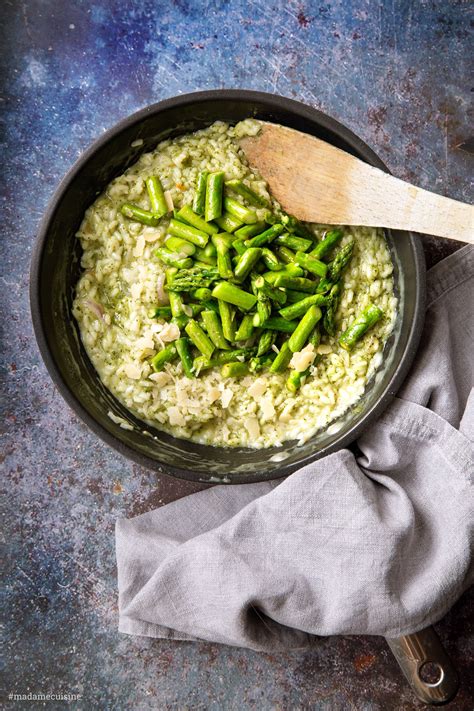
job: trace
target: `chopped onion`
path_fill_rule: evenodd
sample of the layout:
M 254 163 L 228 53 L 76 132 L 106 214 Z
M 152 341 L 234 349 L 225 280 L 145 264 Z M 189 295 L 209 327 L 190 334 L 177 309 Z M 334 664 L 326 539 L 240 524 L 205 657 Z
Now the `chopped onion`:
M 174 205 L 171 193 L 168 189 L 167 191 L 164 191 L 164 196 L 168 209 L 169 212 L 173 212 L 174 208 Z
M 169 304 L 169 299 L 168 295 L 164 289 L 165 277 L 165 273 L 159 273 L 157 280 L 157 289 L 158 305 L 165 305 Z
M 104 316 L 105 312 L 104 309 L 101 304 L 98 303 L 90 299 L 85 299 L 84 303 L 99 319 L 104 320 Z

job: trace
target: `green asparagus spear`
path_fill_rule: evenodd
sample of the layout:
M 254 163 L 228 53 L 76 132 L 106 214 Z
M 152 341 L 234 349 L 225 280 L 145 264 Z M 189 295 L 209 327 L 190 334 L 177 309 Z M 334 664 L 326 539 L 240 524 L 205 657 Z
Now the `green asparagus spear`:
M 213 297 L 232 304 L 245 311 L 249 310 L 256 304 L 257 299 L 254 295 L 249 293 L 226 281 L 220 281 L 214 288 L 212 294 Z
M 277 223 L 271 227 L 260 234 L 255 236 L 250 239 L 245 240 L 245 245 L 248 247 L 261 247 L 272 242 L 275 239 L 284 231 L 284 225 Z
M 193 370 L 193 360 L 191 355 L 189 338 L 181 337 L 175 343 L 177 352 L 180 358 L 185 374 L 189 379 L 195 377 Z
M 286 264 L 284 270 L 285 274 L 289 274 L 291 276 L 303 276 L 304 272 L 303 268 L 298 265 L 300 264 Z
M 272 309 L 270 300 L 266 297 L 262 295 L 258 298 L 257 303 L 257 312 L 253 318 L 253 323 L 254 327 L 262 327 L 265 323 L 270 317 Z
M 277 276 L 274 282 L 274 285 L 299 291 L 305 291 L 303 292 L 313 293 L 316 288 L 316 283 L 306 278 L 289 276 L 282 271 L 277 273 Z
M 285 341 L 282 345 L 280 350 L 276 357 L 270 366 L 270 372 L 275 373 L 281 372 L 285 370 L 291 360 L 293 354 L 289 347 L 288 341 Z
M 249 239 L 253 237 L 262 233 L 266 228 L 265 222 L 258 222 L 253 224 L 245 225 L 241 227 L 235 231 L 235 236 L 240 240 L 244 240 Z
M 339 242 L 343 235 L 343 231 L 335 229 L 327 232 L 323 238 L 310 253 L 310 255 L 318 259 L 321 259 Z
M 231 349 L 224 336 L 220 319 L 218 314 L 212 310 L 207 311 L 203 311 L 201 315 L 204 325 L 211 340 L 217 348 L 225 350 Z
M 281 215 L 277 215 L 269 210 L 265 213 L 264 220 L 268 225 L 273 225 L 277 223 L 283 223 L 281 217 Z
M 210 222 L 205 221 L 204 219 L 195 213 L 189 205 L 184 205 L 178 212 L 177 214 L 180 219 L 204 233 L 211 235 L 217 234 L 219 230 L 218 226 Z
M 145 182 L 150 202 L 151 212 L 158 217 L 161 217 L 169 212 L 169 209 L 165 197 L 163 187 L 159 178 L 155 176 L 151 176 Z
M 205 213 L 205 206 L 206 186 L 208 174 L 208 171 L 203 171 L 199 173 L 197 181 L 196 190 L 194 197 L 193 204 L 193 211 L 198 215 L 202 217 Z
M 188 241 L 180 238 L 169 235 L 165 240 L 165 246 L 170 252 L 174 252 L 184 256 L 191 256 L 195 254 L 196 250 L 196 246 Z
M 155 308 L 150 311 L 149 316 L 151 318 L 158 318 L 168 320 L 172 317 L 171 308 L 168 306 L 161 306 Z
M 199 287 L 190 293 L 191 297 L 199 301 L 204 301 L 202 302 L 208 301 L 211 297 L 211 290 L 208 288 L 203 287 Z
M 281 221 L 284 225 L 287 231 L 295 234 L 303 238 L 314 240 L 313 234 L 307 230 L 305 226 L 294 217 L 284 213 L 281 217 Z
M 152 227 L 156 226 L 158 223 L 160 218 L 158 216 L 131 203 L 124 203 L 121 207 L 122 214 L 130 219 Z
M 329 265 L 328 272 L 333 283 L 338 281 L 343 271 L 348 264 L 352 256 L 355 241 L 353 239 L 338 251 L 333 260 Z
M 248 366 L 250 372 L 255 373 L 265 369 L 269 369 L 277 354 L 272 351 L 260 357 L 253 356 L 249 361 Z
M 269 330 L 265 330 L 261 335 L 258 343 L 257 353 L 257 357 L 262 356 L 268 352 L 274 344 L 277 336 L 277 332 Z
M 265 279 L 263 275 L 253 276 L 253 285 L 254 289 L 257 289 L 263 293 L 267 297 L 281 306 L 285 304 L 287 299 L 286 292 L 269 284 Z
M 309 368 L 303 372 L 300 372 L 295 370 L 291 370 L 286 383 L 286 386 L 289 391 L 294 394 L 298 391 L 301 385 L 303 380 L 309 372 Z
M 239 256 L 243 255 L 243 253 L 248 249 L 245 245 L 243 240 L 235 240 L 232 246 Z
M 262 251 L 260 248 L 248 248 L 240 257 L 234 272 L 236 281 L 243 282 L 247 277 L 260 258 Z M 262 282 L 264 281 L 262 277 Z
M 223 171 L 208 174 L 206 185 L 205 210 L 205 218 L 206 222 L 219 218 L 222 214 L 224 175 Z
M 223 240 L 228 248 L 229 249 L 231 249 L 235 240 L 235 236 L 233 234 L 225 232 L 221 232 L 216 236 Z
M 326 312 L 323 321 L 324 328 L 328 335 L 334 336 L 336 331 L 335 316 L 340 298 L 341 290 L 340 282 L 337 282 L 331 289 L 325 298 L 326 300 Z
M 316 293 L 323 294 L 327 295 L 333 285 L 333 283 L 329 276 L 325 276 L 327 277 L 322 278 L 316 288 Z
M 255 354 L 256 350 L 255 348 L 242 348 L 240 349 L 236 349 L 229 351 L 219 351 L 215 353 L 211 359 L 206 358 L 203 356 L 199 356 L 194 359 L 193 368 L 196 373 L 213 367 L 217 367 L 244 357 L 246 360 Z
M 217 301 L 218 306 L 218 310 L 222 324 L 222 327 L 224 336 L 228 341 L 233 342 L 236 340 L 235 335 L 234 312 L 234 308 L 228 303 L 222 300 Z
M 258 220 L 256 212 L 246 207 L 236 200 L 230 197 L 224 197 L 224 210 L 229 213 L 245 224 L 255 224 Z
M 253 314 L 244 314 L 238 329 L 235 335 L 235 341 L 245 341 L 251 337 L 254 331 L 253 320 Z
M 206 358 L 210 358 L 215 350 L 215 346 L 211 340 L 195 320 L 191 319 L 184 328 L 186 332 L 193 343 Z
M 195 256 L 194 254 L 195 259 L 205 264 L 216 266 L 217 262 L 217 257 L 216 259 L 217 252 L 215 246 L 210 241 L 203 249 L 198 247 L 196 249 Z
M 306 252 L 313 244 L 312 240 L 302 238 L 294 235 L 287 234 L 283 234 L 277 238 L 275 242 L 280 246 L 283 246 L 295 251 Z
M 232 233 L 236 231 L 242 225 L 242 221 L 238 219 L 234 216 L 228 212 L 224 212 L 221 216 L 215 220 L 221 229 L 227 233 Z
M 212 296 L 212 291 L 211 293 L 211 298 L 208 300 L 203 302 L 203 306 L 205 310 L 212 310 L 216 312 L 217 313 L 219 313 L 219 305 L 217 301 L 218 300 L 213 299 Z
M 286 246 L 281 245 L 276 248 L 276 252 L 281 261 L 287 266 L 295 263 L 296 253 L 294 252 Z
M 176 325 L 177 325 L 180 330 L 180 331 L 184 329 L 190 319 L 190 317 L 183 313 L 182 312 L 179 316 L 173 317 L 170 322 Z
M 354 240 L 351 240 L 337 252 L 333 260 L 328 266 L 328 271 L 326 276 L 319 283 L 317 287 L 317 293 L 324 293 L 330 290 L 334 283 L 335 283 L 339 280 L 342 273 L 350 261 L 353 252 L 354 244 Z
M 326 304 L 326 297 L 320 294 L 316 294 L 305 298 L 282 309 L 279 312 L 282 317 L 290 321 L 294 319 L 302 317 L 312 305 L 322 306 Z
M 226 364 L 222 366 L 221 370 L 221 374 L 223 378 L 234 377 L 240 377 L 247 374 L 249 369 L 247 363 L 238 361 L 234 361 Z
M 208 243 L 204 249 L 205 256 L 206 255 L 210 257 L 216 257 L 217 254 L 217 250 L 215 246 L 212 242 L 212 241 Z
M 179 221 L 172 217 L 168 229 L 169 233 L 175 236 L 186 240 L 201 248 L 205 247 L 209 239 L 209 235 L 201 230 L 199 230 L 192 226 Z
M 296 263 L 303 267 L 307 271 L 320 277 L 324 277 L 327 273 L 328 267 L 325 263 L 314 258 L 300 251 L 298 251 L 295 256 Z
M 150 360 L 150 364 L 154 371 L 158 372 L 162 370 L 165 364 L 174 360 L 177 358 L 177 352 L 176 348 L 174 344 L 170 344 L 160 351 Z
M 192 266 L 193 261 L 190 257 L 182 258 L 179 253 L 172 252 L 167 249 L 163 247 L 159 247 L 154 251 L 154 255 L 161 261 L 168 266 L 175 267 L 178 269 L 186 269 Z
M 285 268 L 277 272 L 273 271 L 265 272 L 262 275 L 267 283 L 273 286 L 275 286 L 276 281 L 279 275 L 284 275 L 289 278 L 294 278 L 294 274 L 290 272 Z M 300 270 L 298 276 L 302 276 L 305 272 L 299 267 L 296 268 Z
M 194 317 L 200 314 L 204 310 L 204 305 L 201 303 L 188 303 L 184 305 L 184 311 L 187 311 L 191 310 L 191 316 Z
M 263 329 L 268 329 L 286 333 L 293 333 L 295 330 L 297 325 L 294 321 L 289 321 L 279 316 L 271 316 L 262 326 Z
M 313 345 L 315 349 L 319 346 L 321 338 L 321 332 L 320 334 L 319 324 L 317 324 L 310 335 L 308 339 L 308 344 L 309 344 Z M 316 363 L 316 358 L 314 362 L 312 363 Z M 321 356 L 317 356 L 318 359 Z
M 257 206 L 264 207 L 269 207 L 269 201 L 265 198 L 259 195 L 253 190 L 249 187 L 241 180 L 234 179 L 225 182 L 225 186 L 229 188 L 241 196 L 249 202 Z
M 289 338 L 288 342 L 290 350 L 294 353 L 302 350 L 314 328 L 321 318 L 322 314 L 321 310 L 317 305 L 312 305 L 307 311 L 298 324 L 295 330 Z
M 282 273 L 282 271 L 278 272 L 268 271 L 270 272 L 264 272 L 262 276 L 263 276 L 266 282 L 271 285 L 274 285 L 276 280 L 277 276 Z
M 203 268 L 193 267 L 195 268 L 181 270 L 173 279 L 171 283 L 167 282 L 166 290 L 169 292 L 190 292 L 201 287 L 209 288 L 211 284 L 219 279 L 219 273 L 217 269 L 212 267 Z
M 261 287 L 266 283 L 263 277 L 253 275 L 251 281 L 253 292 L 257 298 L 257 313 L 254 315 L 253 322 L 254 327 L 261 327 L 268 319 L 271 315 L 272 307 L 270 299 Z
M 286 290 L 287 299 L 287 303 L 290 304 L 296 303 L 304 299 L 308 298 L 308 294 L 304 292 L 297 291 L 289 289 Z
M 178 271 L 176 268 L 172 267 L 165 270 L 166 282 L 166 288 L 168 291 L 168 296 L 170 304 L 171 313 L 174 318 L 181 316 L 182 312 L 183 302 L 182 298 L 179 293 L 177 293 L 170 291 L 172 287 Z
M 289 277 L 300 277 L 304 275 L 304 270 L 299 266 L 295 264 L 285 264 L 282 270 L 278 272 L 265 272 L 263 275 L 267 282 L 274 285 L 277 278 L 279 274 L 283 274 Z
M 262 260 L 267 268 L 268 269 L 274 272 L 282 270 L 284 265 L 280 262 L 274 253 L 268 248 L 263 247 L 261 252 Z
M 221 235 L 215 235 L 212 237 L 212 241 L 216 248 L 217 252 L 217 268 L 220 276 L 224 279 L 229 279 L 233 278 L 234 274 L 232 267 L 231 257 L 226 239 L 225 238 L 226 232 Z
M 353 322 L 339 338 L 339 343 L 346 351 L 351 351 L 359 340 L 365 335 L 365 333 L 381 319 L 383 315 L 383 311 L 378 307 L 372 304 L 370 304 L 367 308 L 362 311 Z

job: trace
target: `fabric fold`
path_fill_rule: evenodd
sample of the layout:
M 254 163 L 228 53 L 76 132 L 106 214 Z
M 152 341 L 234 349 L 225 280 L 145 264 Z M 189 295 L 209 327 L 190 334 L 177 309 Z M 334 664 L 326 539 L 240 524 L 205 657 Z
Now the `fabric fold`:
M 441 618 L 473 580 L 473 543 L 474 405 L 472 368 L 474 337 L 474 249 L 467 246 L 429 272 L 428 309 L 422 344 L 411 374 L 390 407 L 358 442 L 359 453 L 343 449 L 298 471 L 283 481 L 219 487 L 205 490 L 130 520 L 118 520 L 116 530 L 120 620 L 119 629 L 125 633 L 177 639 L 201 639 L 269 651 L 309 646 L 322 634 L 376 634 L 392 637 L 413 632 Z

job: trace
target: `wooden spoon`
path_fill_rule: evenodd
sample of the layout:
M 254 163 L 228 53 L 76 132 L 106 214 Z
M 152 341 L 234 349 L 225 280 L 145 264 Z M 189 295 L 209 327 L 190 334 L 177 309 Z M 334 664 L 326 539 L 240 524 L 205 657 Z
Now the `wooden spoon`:
M 474 207 L 421 189 L 394 177 L 317 138 L 280 125 L 262 122 L 262 129 L 257 136 L 242 138 L 240 143 L 251 166 L 256 168 L 268 184 L 271 192 L 287 212 L 304 221 L 326 224 L 375 226 L 426 233 L 474 244 Z

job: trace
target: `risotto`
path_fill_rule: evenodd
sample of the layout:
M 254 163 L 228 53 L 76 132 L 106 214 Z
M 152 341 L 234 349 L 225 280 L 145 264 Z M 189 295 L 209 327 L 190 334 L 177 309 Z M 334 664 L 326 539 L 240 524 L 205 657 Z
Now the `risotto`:
M 237 139 L 258 133 L 260 124 L 249 118 L 233 127 L 219 121 L 206 129 L 162 142 L 112 182 L 87 211 L 77 236 L 82 244 L 82 273 L 76 288 L 73 310 L 86 351 L 106 388 L 137 418 L 174 436 L 222 447 L 271 447 L 292 439 L 303 442 L 355 406 L 382 360 L 384 345 L 393 328 L 397 310 L 391 257 L 382 232 L 377 228 L 331 227 L 302 223 L 284 213 L 268 192 L 265 181 L 249 168 Z

